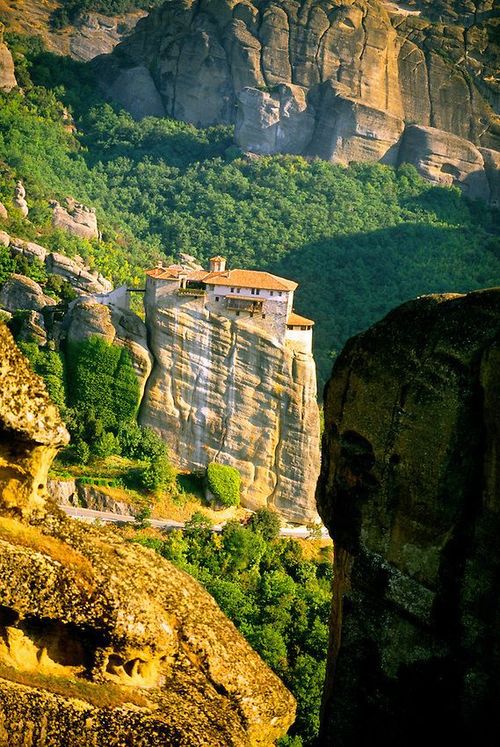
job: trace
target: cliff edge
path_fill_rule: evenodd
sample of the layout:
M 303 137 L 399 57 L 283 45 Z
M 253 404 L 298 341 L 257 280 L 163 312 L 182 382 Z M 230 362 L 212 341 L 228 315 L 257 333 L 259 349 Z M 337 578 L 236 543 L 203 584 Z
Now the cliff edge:
M 3 324 L 0 328 L 0 734 L 0 743 L 15 747 L 90 747 L 94 745 L 189 745 L 226 746 L 272 745 L 294 719 L 294 699 L 225 617 L 210 596 L 193 579 L 147 549 L 123 542 L 113 530 L 96 528 L 67 519 L 46 501 L 46 473 L 53 455 L 69 438 L 41 383 L 21 355 Z
M 329 664 L 323 714 L 321 744 L 346 747 L 372 744 L 411 745 L 442 742 L 491 744 L 496 730 L 500 663 L 499 606 L 500 557 L 498 547 L 500 524 L 500 288 L 460 295 L 425 296 L 400 307 L 375 326 L 350 341 L 336 363 L 326 391 L 322 472 L 318 489 L 319 510 L 335 541 L 334 597 Z
M 316 520 L 314 493 L 319 469 L 319 413 L 316 398 L 316 371 L 312 353 L 298 350 L 250 319 L 231 319 L 206 307 L 201 300 L 175 295 L 159 296 L 151 285 L 145 296 L 146 319 L 149 335 L 149 348 L 155 360 L 141 405 L 140 422 L 157 430 L 169 445 L 172 457 L 185 469 L 204 470 L 212 460 L 236 467 L 242 475 L 242 504 L 251 509 L 267 506 L 273 507 L 287 519 L 301 523 Z

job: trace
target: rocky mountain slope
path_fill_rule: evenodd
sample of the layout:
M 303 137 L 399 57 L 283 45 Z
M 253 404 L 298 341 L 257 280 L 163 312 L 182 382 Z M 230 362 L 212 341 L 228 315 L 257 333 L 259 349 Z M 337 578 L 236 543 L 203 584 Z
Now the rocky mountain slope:
M 52 21 L 53 13 L 63 6 L 64 2 L 56 0 L 24 0 L 20 2 L 13 0 L 0 0 L 0 19 L 10 31 L 31 36 L 41 36 L 48 50 L 63 55 L 69 55 L 77 60 L 88 61 L 99 55 L 109 53 L 134 27 L 139 20 L 147 14 L 144 10 L 136 10 L 119 15 L 106 15 L 95 12 L 85 12 L 79 15 L 75 22 L 62 28 L 54 28 Z
M 335 541 L 334 599 L 331 629 L 331 647 L 321 744 L 347 747 L 380 743 L 411 746 L 431 741 L 464 744 L 474 740 L 480 723 L 483 745 L 495 744 L 500 660 L 498 583 L 500 567 L 498 547 L 500 486 L 499 482 L 500 384 L 500 288 L 464 295 L 427 296 L 403 305 L 366 332 L 350 340 L 337 362 L 326 395 L 322 472 L 318 493 L 320 511 Z
M 259 0 L 239 2 L 232 0 L 170 0 L 139 23 L 135 31 L 107 58 L 100 58 L 98 69 L 106 91 L 136 116 L 165 114 L 203 126 L 218 123 L 236 123 L 236 140 L 243 149 L 260 153 L 300 153 L 342 163 L 354 161 L 411 162 L 432 181 L 443 183 L 459 182 L 472 197 L 490 198 L 499 142 L 496 32 L 498 25 L 491 2 L 441 3 L 438 11 L 434 4 L 415 2 L 409 5 L 379 0 Z
M 145 548 L 124 543 L 115 533 L 68 520 L 47 500 L 46 472 L 57 450 L 69 437 L 39 378 L 34 375 L 4 326 L 0 328 L 0 743 L 15 747 L 28 744 L 40 747 L 136 744 L 143 745 L 271 746 L 294 719 L 294 699 L 220 611 L 211 597 L 189 576 Z

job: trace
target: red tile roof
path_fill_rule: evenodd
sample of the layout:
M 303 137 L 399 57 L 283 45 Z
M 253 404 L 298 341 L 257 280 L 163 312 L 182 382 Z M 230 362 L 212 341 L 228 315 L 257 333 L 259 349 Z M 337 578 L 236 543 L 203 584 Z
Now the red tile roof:
M 213 272 L 202 270 L 186 270 L 179 265 L 172 265 L 166 268 L 157 268 L 147 271 L 147 275 L 154 278 L 164 280 L 177 280 L 180 274 L 186 275 L 186 279 L 216 285 L 223 285 L 231 287 L 252 288 L 281 291 L 294 291 L 298 284 L 294 282 L 263 271 L 241 270 L 237 269 Z
M 287 321 L 287 325 L 292 326 L 313 326 L 315 322 L 314 321 L 301 316 L 292 311 L 289 316 Z
M 282 291 L 294 291 L 298 284 L 292 281 L 279 277 L 267 272 L 247 270 L 234 269 L 223 272 L 210 273 L 205 277 L 204 282 L 215 285 L 224 285 L 232 287 L 253 288 Z

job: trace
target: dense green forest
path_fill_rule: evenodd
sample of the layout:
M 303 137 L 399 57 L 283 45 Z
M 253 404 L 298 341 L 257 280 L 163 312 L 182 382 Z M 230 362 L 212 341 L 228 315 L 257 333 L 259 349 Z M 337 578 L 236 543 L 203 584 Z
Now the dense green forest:
M 230 264 L 270 270 L 300 282 L 295 303 L 299 312 L 316 319 L 315 347 L 321 387 L 329 372 L 332 360 L 348 337 L 367 327 L 396 305 L 412 297 L 430 292 L 463 291 L 497 284 L 500 276 L 500 244 L 493 231 L 493 214 L 482 204 L 468 202 L 456 188 L 437 188 L 421 179 L 413 168 L 360 164 L 348 168 L 292 156 L 245 158 L 233 144 L 231 128 L 217 127 L 201 130 L 172 120 L 150 118 L 137 122 L 101 99 L 90 67 L 46 53 L 38 40 L 6 35 L 15 56 L 18 79 L 24 93 L 0 94 L 0 200 L 9 203 L 16 178 L 22 177 L 27 188 L 31 222 L 16 220 L 10 230 L 36 237 L 43 244 L 70 254 L 79 253 L 117 282 L 143 283 L 143 270 L 163 255 L 170 257 L 183 250 L 204 261 L 217 252 L 227 256 Z M 96 207 L 103 234 L 102 242 L 86 242 L 51 230 L 48 198 L 71 196 Z
M 262 509 L 252 516 L 247 527 L 235 522 L 227 522 L 220 535 L 212 533 L 210 523 L 202 513 L 194 514 L 183 531 L 174 531 L 160 539 L 140 533 L 135 540 L 153 549 L 199 580 L 215 598 L 221 608 L 274 671 L 283 679 L 298 701 L 297 718 L 289 736 L 280 741 L 280 747 L 299 747 L 313 744 L 317 735 L 328 639 L 328 623 L 331 594 L 332 557 L 328 547 L 322 552 L 304 554 L 303 545 L 296 541 L 278 537 L 279 520 L 276 514 L 266 509 Z M 311 551 L 315 542 L 310 542 Z

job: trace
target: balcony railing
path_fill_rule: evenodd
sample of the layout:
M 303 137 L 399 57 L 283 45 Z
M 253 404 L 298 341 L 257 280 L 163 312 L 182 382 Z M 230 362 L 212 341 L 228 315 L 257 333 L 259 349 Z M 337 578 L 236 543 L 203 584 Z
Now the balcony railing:
M 200 288 L 179 288 L 176 295 L 184 296 L 199 297 L 203 297 L 205 294 L 205 290 Z

